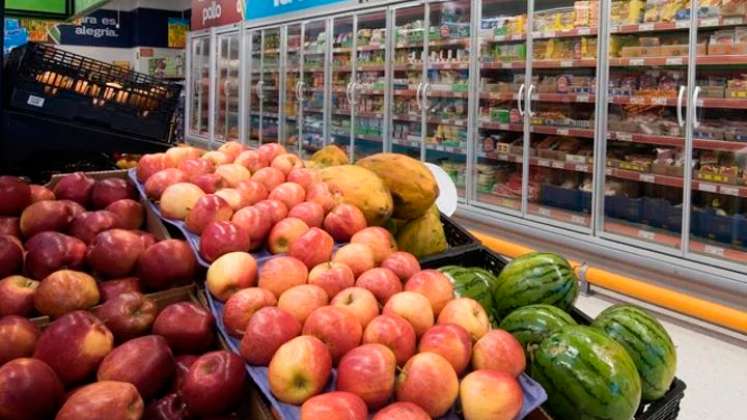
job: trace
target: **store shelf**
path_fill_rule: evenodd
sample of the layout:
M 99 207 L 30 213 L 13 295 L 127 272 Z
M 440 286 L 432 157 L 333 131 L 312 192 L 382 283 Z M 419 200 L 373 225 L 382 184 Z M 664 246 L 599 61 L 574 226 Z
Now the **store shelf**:
M 435 124 L 448 125 L 460 127 L 467 127 L 467 119 L 454 119 L 446 118 L 430 117 L 426 119 L 427 123 L 431 124 Z M 421 118 L 420 115 L 400 114 L 393 114 L 392 118 L 397 121 L 421 122 Z
M 481 121 L 479 124 L 479 128 L 486 129 L 507 131 L 520 132 L 524 132 L 523 124 L 515 124 L 499 123 L 493 122 Z
M 569 59 L 565 60 L 555 59 L 532 60 L 532 68 L 552 69 L 557 68 L 592 68 L 596 67 L 596 59 L 591 58 L 587 59 Z M 527 64 L 526 61 L 512 61 L 500 62 L 482 62 L 480 65 L 481 69 L 521 69 L 525 68 Z
M 567 128 L 563 127 L 542 126 L 538 125 L 530 125 L 530 133 L 564 136 L 578 137 L 587 138 L 594 138 L 594 129 Z
M 689 29 L 690 25 L 688 20 L 683 21 L 669 22 L 655 22 L 626 25 L 618 25 L 610 27 L 610 33 L 639 33 L 680 30 Z M 711 28 L 726 27 L 747 24 L 747 17 L 739 16 L 731 16 L 729 17 L 723 17 L 699 19 L 698 28 Z
M 595 28 L 576 28 L 571 30 L 561 31 L 552 31 L 544 32 L 536 31 L 532 32 L 532 38 L 535 39 L 567 38 L 572 37 L 593 36 L 597 35 L 598 29 L 594 27 Z
M 448 70 L 452 69 L 459 70 L 464 70 L 469 69 L 469 62 L 451 62 L 449 63 L 429 63 L 428 67 L 429 69 L 444 70 Z
M 505 42 L 526 41 L 526 34 L 517 34 L 515 35 L 492 35 L 480 36 L 480 40 L 482 41 L 496 43 L 501 42 Z
M 382 112 L 370 112 L 356 111 L 355 115 L 359 118 L 381 119 L 384 119 L 386 113 Z
M 457 38 L 455 39 L 437 40 L 428 42 L 428 47 L 439 47 L 462 46 L 468 46 L 470 39 L 468 38 Z M 404 49 L 419 48 L 423 48 L 424 42 L 417 42 L 415 43 L 399 43 L 395 45 L 395 49 Z

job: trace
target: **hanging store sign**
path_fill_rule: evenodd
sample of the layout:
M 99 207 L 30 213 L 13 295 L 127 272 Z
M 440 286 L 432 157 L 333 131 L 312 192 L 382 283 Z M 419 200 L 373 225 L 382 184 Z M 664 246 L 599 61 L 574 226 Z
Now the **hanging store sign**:
M 197 30 L 241 22 L 243 19 L 243 12 L 244 0 L 192 0 L 191 30 Z
M 246 0 L 246 20 L 254 20 L 263 18 L 267 18 L 284 14 L 308 9 L 322 6 L 326 6 L 334 4 L 352 3 L 356 0 Z

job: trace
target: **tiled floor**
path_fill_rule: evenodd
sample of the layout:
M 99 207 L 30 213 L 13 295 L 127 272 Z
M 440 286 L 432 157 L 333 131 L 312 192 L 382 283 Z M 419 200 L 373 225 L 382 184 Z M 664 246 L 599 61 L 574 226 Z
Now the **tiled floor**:
M 746 418 L 745 407 L 747 400 L 747 336 L 714 328 L 694 320 L 643 305 L 654 312 L 669 332 L 677 348 L 678 356 L 677 376 L 683 380 L 687 385 L 679 416 L 680 420 L 726 420 Z M 600 311 L 614 303 L 629 299 L 604 291 L 598 291 L 588 296 L 581 296 L 577 302 L 579 308 L 591 316 L 596 316 Z

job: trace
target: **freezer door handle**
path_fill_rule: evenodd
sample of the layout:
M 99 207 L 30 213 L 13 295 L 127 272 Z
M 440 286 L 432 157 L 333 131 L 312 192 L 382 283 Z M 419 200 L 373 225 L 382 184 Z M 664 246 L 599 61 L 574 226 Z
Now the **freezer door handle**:
M 697 110 L 700 92 L 701 90 L 700 86 L 696 86 L 694 89 L 693 96 L 693 105 L 695 112 L 694 111 L 693 123 L 693 127 L 697 129 L 701 126 L 699 119 L 698 120 Z
M 679 91 L 677 99 L 677 108 L 676 106 L 678 123 L 680 127 L 684 127 L 685 125 L 685 121 L 683 117 L 682 110 L 682 104 L 684 96 L 686 91 L 686 87 L 681 85 L 679 88 Z
M 524 104 L 523 97 L 526 85 L 522 83 L 519 88 L 517 95 L 517 104 L 519 113 L 522 118 L 525 114 L 524 109 Z
M 257 96 L 260 100 L 263 99 L 263 94 L 262 87 L 264 82 L 262 81 L 258 81 L 255 88 Z
M 532 111 L 532 99 L 533 91 L 535 90 L 535 86 L 534 84 L 530 84 L 527 93 L 526 107 L 526 111 L 529 117 L 532 117 L 536 114 Z
M 422 90 L 422 99 L 421 103 L 423 107 L 424 107 L 427 111 L 429 107 L 428 104 L 428 97 L 431 91 L 432 85 L 429 83 L 425 83 Z
M 352 80 L 348 82 L 346 89 L 346 97 L 348 101 L 348 104 L 352 106 L 353 102 L 351 90 L 353 86 L 353 84 Z

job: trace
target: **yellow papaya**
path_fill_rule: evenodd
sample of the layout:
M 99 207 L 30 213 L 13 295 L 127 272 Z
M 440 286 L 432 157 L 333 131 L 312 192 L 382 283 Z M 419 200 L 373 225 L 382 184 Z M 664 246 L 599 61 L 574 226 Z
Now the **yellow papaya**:
M 416 219 L 424 215 L 437 199 L 439 192 L 437 182 L 428 168 L 421 162 L 406 155 L 390 153 L 379 153 L 357 161 L 357 165 L 364 167 L 372 171 L 382 178 L 389 189 L 394 203 L 393 217 L 408 220 Z
M 448 248 L 445 232 L 442 225 L 438 211 L 427 211 L 424 215 L 417 219 L 410 221 L 399 229 L 396 237 L 399 250 L 409 252 L 419 258 L 430 255 L 446 251 Z
M 381 178 L 371 171 L 362 167 L 353 165 L 342 165 L 320 169 L 319 174 L 322 181 L 326 183 L 337 201 L 355 205 L 363 212 L 369 226 L 383 226 L 391 216 L 393 205 L 391 194 Z
M 328 167 L 332 166 L 345 165 L 349 163 L 348 156 L 346 152 L 338 146 L 333 144 L 330 144 L 317 151 L 311 156 L 310 161 L 314 162 L 314 167 Z

